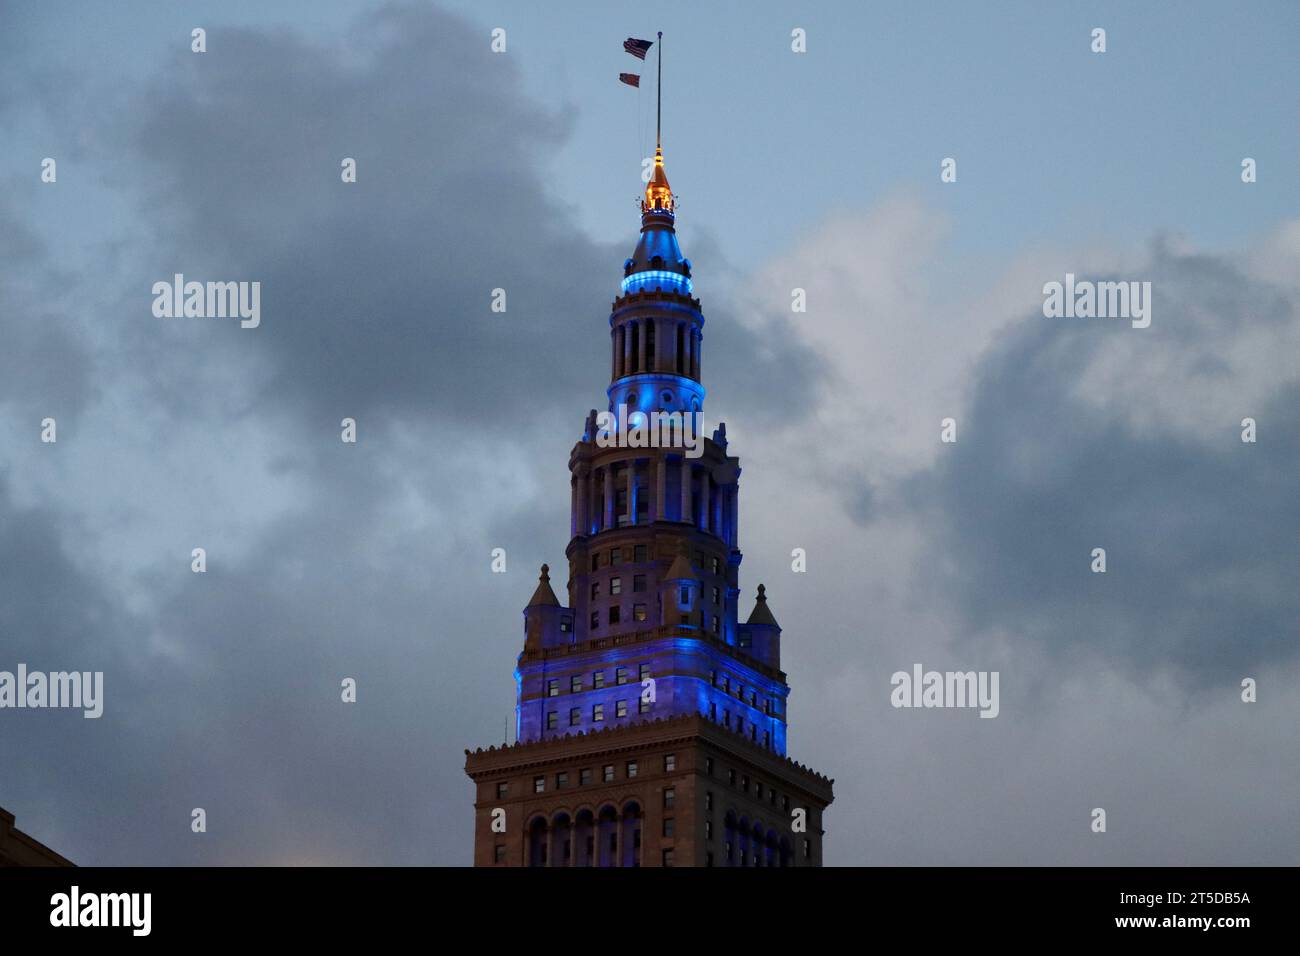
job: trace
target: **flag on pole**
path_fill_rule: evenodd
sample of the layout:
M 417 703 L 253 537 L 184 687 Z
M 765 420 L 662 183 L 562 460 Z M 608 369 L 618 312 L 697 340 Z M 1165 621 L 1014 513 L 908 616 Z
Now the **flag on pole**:
M 626 52 L 644 61 L 648 51 L 654 42 L 630 37 L 624 41 L 623 47 Z
M 633 87 L 639 87 L 640 82 L 640 78 L 639 74 L 621 73 L 619 75 L 619 80 L 623 83 Z

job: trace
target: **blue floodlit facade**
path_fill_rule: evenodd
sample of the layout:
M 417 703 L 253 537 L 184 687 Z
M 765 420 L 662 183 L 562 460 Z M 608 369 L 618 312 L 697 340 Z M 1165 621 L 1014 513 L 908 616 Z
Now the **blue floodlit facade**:
M 521 743 L 551 740 L 662 718 L 701 715 L 780 757 L 786 754 L 788 685 L 780 666 L 780 628 L 769 609 L 761 584 L 748 619 L 740 622 L 738 572 L 742 557 L 737 534 L 739 459 L 729 454 L 725 426 L 700 435 L 695 450 L 681 444 L 631 448 L 622 429 L 602 430 L 593 409 L 570 456 L 572 513 L 565 603 L 557 599 L 546 565 L 525 614 L 525 644 L 517 664 L 516 739 Z M 659 150 L 643 202 L 640 238 L 625 268 L 609 319 L 611 374 L 606 396 L 608 413 L 677 413 L 678 420 L 702 421 L 705 390 L 701 382 L 702 311 L 693 287 L 691 262 L 683 255 L 676 234 L 674 201 Z

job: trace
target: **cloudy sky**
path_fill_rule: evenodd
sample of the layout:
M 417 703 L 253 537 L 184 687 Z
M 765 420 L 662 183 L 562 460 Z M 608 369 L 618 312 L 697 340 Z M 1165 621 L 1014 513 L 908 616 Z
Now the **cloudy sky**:
M 1300 861 L 1300 670 L 1296 476 L 1300 463 L 1300 278 L 1294 4 L 1045 5 L 689 3 L 635 4 L 228 2 L 4 5 L 0 23 L 0 670 L 103 670 L 107 701 L 99 721 L 71 711 L 0 710 L 0 802 L 25 830 L 82 864 L 468 864 L 473 804 L 462 749 L 501 741 L 512 708 L 521 614 L 542 560 L 561 566 L 568 527 L 567 453 L 607 383 L 607 310 L 636 237 L 640 160 L 653 146 L 654 92 L 619 85 L 623 37 L 664 31 L 666 161 L 705 313 L 707 418 L 725 422 L 742 466 L 743 608 L 761 579 L 784 630 L 793 756 L 836 779 L 826 855 L 829 864 L 1293 864 Z M 151 285 L 174 275 L 262 282 L 261 325 L 154 318 Z M 1000 672 L 1001 714 L 891 708 L 890 674 L 914 665 Z M 1042 286 L 1065 276 L 1152 282 L 1152 323 L 1043 317 Z M 339 442 L 341 418 L 358 420 L 357 445 Z M 358 703 L 339 703 L 344 676 L 357 678 Z M 207 810 L 208 833 L 190 833 L 191 808 Z M 1092 548 L 1107 549 L 1107 574 L 1089 572 Z M 1090 832 L 1092 807 L 1107 809 L 1107 834 Z M 340 182 L 341 158 L 357 159 L 358 182 Z M 41 419 L 57 419 L 58 443 L 40 442 Z M 190 572 L 192 548 L 207 549 L 208 573 Z M 207 29 L 207 53 L 190 52 L 192 28 Z M 957 182 L 940 183 L 942 158 L 957 159 Z M 938 441 L 944 417 L 957 420 L 957 443 Z M 1092 28 L 1107 29 L 1107 52 L 1090 52 Z M 807 550 L 807 573 L 791 572 L 791 549 Z M 496 547 L 507 549 L 508 573 L 490 573 Z M 1258 442 L 1240 441 L 1244 417 L 1257 420 Z M 806 289 L 807 312 L 791 312 L 791 289 Z M 1256 160 L 1258 182 L 1241 182 L 1242 158 Z M 807 31 L 807 53 L 790 51 L 792 29 Z M 1258 702 L 1240 700 L 1245 677 L 1258 681 Z M 40 181 L 45 157 L 57 160 L 57 183 Z M 489 310 L 496 287 L 509 293 L 505 314 Z

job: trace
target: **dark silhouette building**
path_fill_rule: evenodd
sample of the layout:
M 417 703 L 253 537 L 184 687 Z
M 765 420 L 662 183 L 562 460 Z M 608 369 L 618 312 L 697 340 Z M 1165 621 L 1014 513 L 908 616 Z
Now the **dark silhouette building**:
M 466 771 L 476 785 L 475 866 L 819 866 L 823 860 L 823 810 L 832 802 L 832 781 L 786 757 L 788 683 L 780 661 L 781 631 L 760 585 L 748 620 L 739 622 L 738 458 L 730 455 L 724 424 L 707 437 L 702 432 L 701 344 L 704 318 L 693 292 L 691 262 L 683 256 L 675 233 L 675 204 L 658 147 L 652 176 L 644 192 L 640 236 L 610 314 L 611 362 L 607 417 L 592 411 L 570 456 L 571 520 L 565 605 L 556 598 L 546 564 L 524 614 L 525 645 L 517 660 L 516 744 L 467 752 Z
M 0 807 L 0 867 L 41 866 L 69 867 L 75 865 L 56 852 L 15 827 L 15 815 Z

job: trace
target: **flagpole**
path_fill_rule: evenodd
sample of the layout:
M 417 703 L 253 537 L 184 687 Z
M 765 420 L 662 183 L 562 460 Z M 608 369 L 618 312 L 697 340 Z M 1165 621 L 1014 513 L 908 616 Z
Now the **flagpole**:
M 659 42 L 658 63 L 657 98 L 657 118 L 656 141 L 657 149 L 661 147 L 661 98 L 662 76 L 662 31 L 658 31 L 658 38 Z

